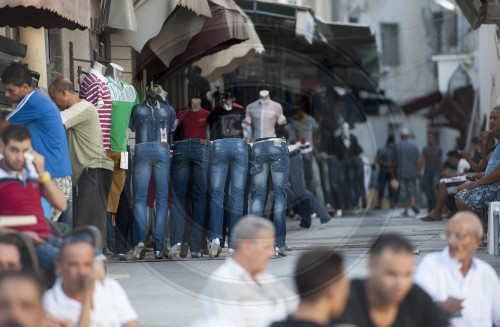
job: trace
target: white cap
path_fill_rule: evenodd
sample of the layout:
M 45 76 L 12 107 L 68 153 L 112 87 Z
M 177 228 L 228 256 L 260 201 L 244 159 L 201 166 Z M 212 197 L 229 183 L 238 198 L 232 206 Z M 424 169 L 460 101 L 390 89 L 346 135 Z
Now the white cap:
M 410 133 L 409 129 L 405 128 L 402 128 L 400 132 L 400 135 L 404 135 L 409 136 L 410 134 Z

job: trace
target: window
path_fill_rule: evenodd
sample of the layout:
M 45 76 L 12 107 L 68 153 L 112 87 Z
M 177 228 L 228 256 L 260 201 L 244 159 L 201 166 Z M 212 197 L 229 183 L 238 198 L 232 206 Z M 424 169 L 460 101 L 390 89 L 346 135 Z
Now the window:
M 382 63 L 387 66 L 396 66 L 400 64 L 399 35 L 399 25 L 396 23 L 382 23 L 381 26 L 382 50 Z

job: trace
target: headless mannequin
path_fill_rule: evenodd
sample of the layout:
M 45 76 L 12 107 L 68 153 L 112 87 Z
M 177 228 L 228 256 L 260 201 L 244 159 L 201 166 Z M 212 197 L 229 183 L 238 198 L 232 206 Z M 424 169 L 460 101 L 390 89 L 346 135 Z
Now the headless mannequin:
M 233 108 L 233 100 L 230 98 L 226 98 L 228 99 L 224 99 L 223 104 L 223 108 L 228 111 L 232 110 Z
M 93 61 L 92 64 L 92 69 L 96 72 L 103 76 L 105 75 L 106 71 L 106 67 L 100 63 L 96 61 Z
M 197 98 L 193 98 L 191 102 L 191 110 L 194 112 L 198 112 L 201 108 L 201 99 Z
M 262 90 L 259 92 L 260 98 L 261 100 L 266 101 L 270 100 L 270 98 L 269 91 L 267 90 Z
M 123 74 L 124 70 L 123 67 L 114 63 L 111 63 L 110 66 L 111 68 L 108 75 L 113 81 L 117 83 L 121 83 L 121 78 Z

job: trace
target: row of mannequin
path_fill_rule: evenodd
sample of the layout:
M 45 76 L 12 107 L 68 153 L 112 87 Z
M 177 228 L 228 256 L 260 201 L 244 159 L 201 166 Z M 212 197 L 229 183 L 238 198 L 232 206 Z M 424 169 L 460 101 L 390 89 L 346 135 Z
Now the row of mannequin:
M 268 177 L 272 182 L 274 207 L 273 218 L 276 229 L 276 246 L 278 250 L 285 246 L 285 234 L 286 192 L 289 170 L 288 148 L 284 139 L 276 137 L 275 124 L 284 125 L 286 121 L 281 104 L 270 99 L 268 90 L 259 91 L 259 99 L 244 108 L 227 96 L 220 106 L 209 112 L 201 107 L 201 100 L 197 97 L 191 99 L 191 107 L 176 113 L 168 103 L 165 92 L 159 87 L 148 88 L 145 101 L 140 102 L 135 88 L 122 80 L 123 68 L 111 62 L 107 74 L 104 66 L 95 62 L 81 83 L 80 96 L 93 104 L 98 108 L 105 149 L 115 164 L 112 185 L 108 199 L 108 209 L 110 220 L 116 224 L 115 217 L 128 166 L 127 140 L 128 128 L 136 134 L 132 171 L 134 214 L 133 238 L 134 242 L 134 259 L 143 258 L 147 210 L 146 203 L 150 176 L 154 172 L 157 209 L 155 222 L 154 245 L 155 256 L 159 259 L 164 255 L 163 248 L 166 231 L 169 177 L 172 177 L 171 236 L 172 248 L 168 255 L 172 258 L 178 255 L 183 238 L 186 215 L 185 199 L 188 192 L 192 195 L 192 226 L 189 240 L 192 256 L 199 255 L 205 218 L 206 194 L 210 194 L 210 221 L 209 225 L 210 257 L 220 255 L 224 212 L 229 212 L 228 223 L 229 232 L 243 214 L 246 175 L 250 171 L 250 214 L 262 216 L 268 192 Z M 183 131 L 172 146 L 173 157 L 170 161 L 170 134 L 180 127 Z M 223 204 L 227 179 L 230 185 L 227 204 Z M 207 142 L 207 126 L 209 131 L 211 141 Z M 253 142 L 250 149 L 249 140 Z

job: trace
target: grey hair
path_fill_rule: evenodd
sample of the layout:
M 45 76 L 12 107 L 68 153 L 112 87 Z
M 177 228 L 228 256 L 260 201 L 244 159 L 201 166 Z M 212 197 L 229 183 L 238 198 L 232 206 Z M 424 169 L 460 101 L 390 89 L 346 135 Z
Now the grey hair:
M 245 240 L 255 240 L 258 238 L 260 231 L 265 229 L 270 231 L 275 232 L 275 228 L 273 224 L 268 220 L 261 217 L 248 215 L 250 216 L 243 216 L 238 223 L 234 227 L 231 233 L 231 239 L 233 246 L 234 250 L 237 251 Z
M 480 220 L 481 219 L 477 219 L 477 222 L 476 220 L 474 231 L 477 235 L 477 236 L 482 237 L 484 233 L 484 230 L 483 225 Z

